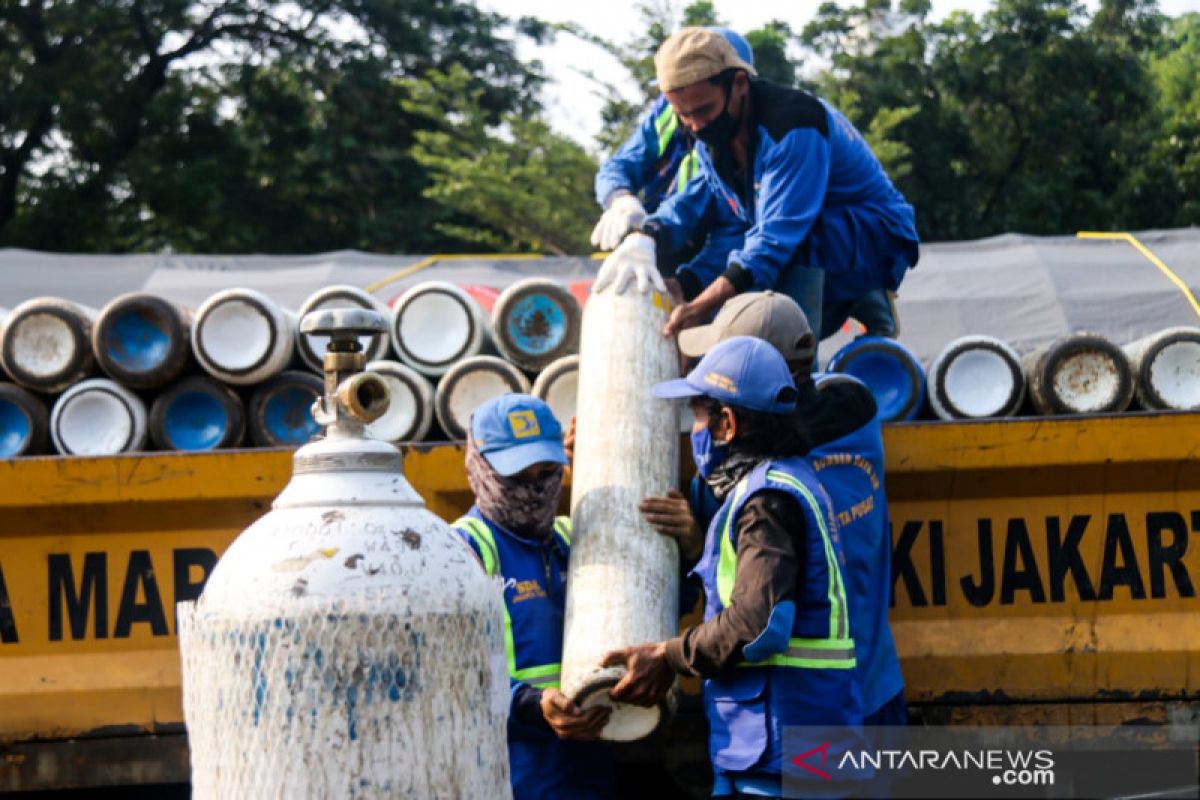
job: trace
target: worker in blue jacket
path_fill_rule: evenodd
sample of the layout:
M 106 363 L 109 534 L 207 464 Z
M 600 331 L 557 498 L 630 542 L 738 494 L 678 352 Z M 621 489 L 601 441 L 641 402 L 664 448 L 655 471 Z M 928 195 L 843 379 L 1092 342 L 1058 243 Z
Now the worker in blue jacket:
M 802 311 L 790 298 L 770 291 L 741 294 L 726 304 L 709 325 L 688 329 L 677 336 L 683 355 L 700 358 L 718 342 L 734 336 L 756 336 L 770 343 L 785 359 L 799 391 L 795 419 L 807 429 L 813 446 L 806 457 L 831 499 L 846 559 L 845 577 L 866 726 L 898 726 L 907 724 L 907 710 L 903 695 L 903 679 L 888 616 L 891 576 L 890 524 L 884 478 L 884 454 L 880 420 L 872 394 L 863 384 L 846 374 L 812 375 L 814 336 Z M 648 521 L 665 530 L 681 530 L 698 523 L 703 529 L 716 514 L 719 504 L 706 482 L 698 476 L 690 485 L 689 499 L 681 503 L 677 496 L 645 499 L 641 505 Z
M 863 719 L 842 567 L 842 549 L 829 498 L 806 459 L 807 437 L 794 418 L 797 390 L 782 356 L 768 342 L 752 337 L 733 337 L 716 344 L 686 377 L 654 386 L 656 398 L 688 398 L 693 415 L 692 450 L 698 471 L 723 504 L 708 529 L 702 557 L 694 571 L 703 581 L 706 595 L 705 621 L 668 641 L 634 646 L 606 654 L 603 665 L 625 667 L 626 674 L 610 693 L 615 701 L 650 706 L 667 694 L 676 673 L 704 678 L 704 702 L 710 730 L 710 756 L 715 774 L 714 795 L 781 795 L 785 761 L 797 754 L 784 751 L 786 731 L 796 726 L 821 726 L 849 746 Z
M 692 180 L 699 177 L 699 167 L 692 134 L 681 124 L 664 96 L 659 95 L 637 129 L 599 169 L 595 178 L 596 199 L 605 211 L 592 232 L 591 243 L 602 250 L 613 250 L 627 233 L 638 228 L 649 213 L 654 212 L 666 198 L 680 191 Z M 694 277 L 695 282 L 707 283 L 723 269 L 729 252 L 741 244 L 743 237 L 742 225 L 735 219 L 728 217 L 707 228 L 670 255 L 673 272 Z M 708 29 L 723 35 L 742 59 L 753 66 L 753 50 L 746 39 L 731 29 L 713 26 Z
M 508 394 L 489 400 L 475 411 L 467 444 L 466 472 L 476 503 L 454 525 L 489 574 L 502 578 L 505 609 L 505 646 L 511 689 L 508 737 L 511 780 L 515 800 L 600 800 L 615 796 L 615 760 L 609 744 L 597 740 L 611 712 L 606 708 L 580 709 L 559 690 L 566 584 L 571 532 L 569 517 L 555 518 L 566 462 L 561 427 L 544 401 L 528 395 Z
M 665 201 L 643 224 L 641 232 L 628 235 L 606 260 L 595 283 L 600 288 L 624 274 L 673 269 L 670 256 L 703 231 L 735 219 L 745 232 L 741 245 L 729 252 L 722 271 L 707 284 L 692 282 L 688 275 L 671 273 L 672 287 L 685 302 L 677 305 L 663 331 L 667 335 L 708 321 L 726 300 L 744 291 L 773 289 L 796 299 L 817 332 L 828 332 L 864 296 L 895 290 L 919 256 L 914 210 L 897 191 L 861 135 L 839 111 L 808 93 L 758 80 L 753 67 L 740 58 L 725 38 L 704 28 L 684 28 L 665 41 L 655 57 L 658 84 L 681 123 L 705 146 L 695 148 L 701 176 Z M 822 306 L 829 307 L 831 323 L 822 322 Z

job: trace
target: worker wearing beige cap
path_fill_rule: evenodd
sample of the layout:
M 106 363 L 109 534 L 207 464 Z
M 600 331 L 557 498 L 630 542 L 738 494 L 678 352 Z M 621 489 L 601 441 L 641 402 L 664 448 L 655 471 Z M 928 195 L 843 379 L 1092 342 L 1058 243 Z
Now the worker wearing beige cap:
M 709 320 L 726 300 L 744 291 L 772 289 L 796 299 L 819 334 L 831 331 L 831 324 L 821 324 L 822 304 L 841 317 L 862 297 L 897 288 L 906 271 L 918 261 L 918 240 L 913 209 L 894 186 L 862 137 L 839 111 L 808 93 L 759 80 L 724 37 L 705 28 L 687 27 L 672 35 L 655 56 L 658 83 L 680 122 L 704 144 L 696 148 L 702 180 L 695 180 L 661 206 L 605 260 L 596 285 L 634 276 L 657 284 L 659 264 L 671 264 L 671 255 L 711 227 L 735 218 L 745 231 L 741 246 L 729 252 L 724 272 L 703 287 L 681 275 L 666 274 L 669 284 L 682 298 L 663 331 L 669 335 Z

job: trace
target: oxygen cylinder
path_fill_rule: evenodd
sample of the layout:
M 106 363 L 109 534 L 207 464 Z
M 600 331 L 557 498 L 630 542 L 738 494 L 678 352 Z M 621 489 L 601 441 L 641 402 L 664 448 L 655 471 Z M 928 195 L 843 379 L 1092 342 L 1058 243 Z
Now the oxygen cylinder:
M 113 299 L 101 311 L 92 332 L 92 346 L 99 366 L 109 377 L 130 388 L 147 390 L 159 388 L 173 381 L 183 370 L 191 354 L 190 339 L 191 316 L 189 311 L 155 295 L 143 293 L 129 293 Z
M 243 438 L 246 427 L 246 417 L 243 403 L 237 394 L 225 385 L 206 375 L 195 375 L 181 380 L 166 389 L 153 401 L 149 417 L 149 435 L 155 449 L 179 451 L 206 451 L 237 446 Z
M 558 359 L 548 365 L 537 377 L 531 390 L 532 394 L 547 403 L 556 418 L 565 428 L 576 413 L 578 386 L 579 355 L 570 355 Z
M 316 419 L 327 428 L 324 437 L 296 451 L 292 478 L 267 513 L 242 533 L 218 561 L 198 601 L 178 604 L 184 709 L 191 755 L 193 797 L 197 800 L 279 798 L 511 798 L 505 733 L 509 699 L 501 592 L 452 529 L 429 511 L 405 478 L 395 446 L 363 436 L 363 425 L 377 420 L 388 402 L 385 382 L 365 372 L 357 338 L 386 330 L 382 316 L 369 310 L 326 310 L 303 318 L 302 331 L 332 337 Z
M 334 285 L 320 289 L 309 296 L 298 309 L 297 316 L 302 318 L 311 311 L 340 308 L 363 308 L 373 310 L 390 320 L 391 312 L 385 303 L 372 295 L 352 285 Z M 322 361 L 327 343 L 326 337 L 303 334 L 296 330 L 296 348 L 302 362 L 319 373 L 322 369 Z M 370 361 L 388 358 L 390 348 L 390 339 L 386 333 L 366 338 L 363 343 L 366 358 Z
M 323 389 L 322 378 L 306 371 L 286 370 L 255 388 L 247 405 L 247 425 L 251 441 L 258 446 L 277 447 L 298 446 L 306 443 L 321 430 L 312 413 L 313 403 L 321 396 Z
M 394 443 L 420 441 L 428 434 L 434 419 L 434 387 L 427 378 L 404 364 L 393 361 L 374 361 L 367 364 L 367 369 L 381 377 L 388 386 L 390 399 L 387 411 L 377 420 L 366 427 L 367 434 L 373 438 Z
M 601 704 L 614 706 L 602 737 L 623 742 L 651 734 L 668 715 L 667 707 L 648 708 L 612 703 L 607 691 L 624 675 L 624 667 L 603 668 L 598 665 L 607 651 L 631 645 L 666 640 L 678 632 L 678 550 L 674 540 L 658 533 L 638 512 L 638 503 L 647 496 L 662 496 L 679 485 L 679 405 L 655 399 L 650 392 L 654 384 L 678 376 L 679 361 L 674 342 L 660 333 L 668 317 L 671 302 L 657 291 L 640 292 L 633 284 L 617 295 L 611 285 L 591 297 L 584 312 L 578 379 L 576 442 L 573 463 L 571 507 L 573 528 L 564 628 L 561 690 L 583 707 Z
M 457 362 L 479 354 L 489 342 L 488 322 L 478 304 L 467 292 L 448 282 L 432 281 L 419 284 L 405 292 L 396 304 L 391 330 L 393 348 L 402 362 L 430 377 L 442 376 Z
M 202 368 L 218 380 L 235 385 L 250 385 L 262 382 L 280 373 L 292 360 L 295 343 L 295 317 L 260 291 L 245 288 L 223 290 L 209 297 L 196 313 L 192 331 L 192 344 L 195 355 Z
M 46 406 L 41 399 L 20 387 L 10 383 L 0 383 L 0 459 L 42 454 L 46 449 L 48 433 L 48 416 Z
M 1145 409 L 1200 410 L 1200 328 L 1181 326 L 1166 329 L 1126 345 L 1124 350 L 1130 361 L 1135 378 L 1135 392 L 1140 405 Z
M 1134 391 L 1132 370 L 1124 351 L 1105 337 L 1091 333 L 1076 333 L 1062 337 L 1026 355 L 1022 360 L 1031 399 L 1038 413 L 1046 415 L 1120 412 L 1131 404 Z
M 435 400 L 436 417 L 444 432 L 453 440 L 465 440 L 473 411 L 486 400 L 507 393 L 528 393 L 530 389 L 529 381 L 521 371 L 507 361 L 494 356 L 481 355 L 465 359 L 454 365 L 438 383 Z
M 63 393 L 53 405 L 50 418 L 50 434 L 56 450 L 63 455 L 80 455 L 97 456 L 139 451 L 144 449 L 147 437 L 147 413 L 143 401 L 123 386 L 107 378 L 92 378 L 76 384 Z
M 56 393 L 94 373 L 95 361 L 90 337 L 96 314 L 96 310 L 61 298 L 41 297 L 25 301 L 13 309 L 5 319 L 0 344 L 0 358 L 8 375 L 17 383 L 28 389 L 49 394 Z
M 914 354 L 896 340 L 881 336 L 868 335 L 857 338 L 846 345 L 831 357 L 826 368 L 828 372 L 842 372 L 857 378 L 870 389 L 877 403 L 881 421 L 911 420 L 918 414 L 924 401 L 925 391 L 925 374 Z
M 946 420 L 969 418 L 1007 417 L 1015 415 L 1025 398 L 1026 384 L 1019 356 L 1006 342 L 991 336 L 969 335 L 951 341 L 933 360 L 928 373 L 929 398 L 932 409 L 939 418 Z
M 531 372 L 537 372 L 555 360 L 578 351 L 581 320 L 580 306 L 572 294 L 564 287 L 554 281 L 538 278 L 531 278 L 515 283 L 502 292 L 492 311 L 492 328 L 496 347 L 503 356 L 521 368 Z

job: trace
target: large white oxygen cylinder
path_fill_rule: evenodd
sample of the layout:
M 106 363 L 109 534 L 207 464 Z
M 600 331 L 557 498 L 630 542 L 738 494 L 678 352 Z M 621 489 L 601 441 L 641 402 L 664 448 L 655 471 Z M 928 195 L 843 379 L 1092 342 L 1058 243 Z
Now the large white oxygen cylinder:
M 292 478 L 267 514 L 242 533 L 220 559 L 198 601 L 178 604 L 184 707 L 191 753 L 193 798 L 277 798 L 510 798 L 506 737 L 508 696 L 501 592 L 450 527 L 430 512 L 403 475 L 400 452 L 393 445 L 363 436 L 363 425 L 377 419 L 386 406 L 386 383 L 365 372 L 357 337 L 385 330 L 382 316 L 367 310 L 324 310 L 305 318 L 304 331 L 334 337 L 324 361 L 326 394 L 318 403 L 317 418 L 327 428 L 325 437 L 296 451 Z
M 1126 345 L 1123 349 L 1129 358 L 1134 372 L 1136 397 L 1144 409 L 1200 410 L 1200 327 L 1179 326 L 1166 329 Z
M 601 736 L 622 742 L 649 736 L 664 719 L 668 710 L 612 703 L 607 691 L 624 675 L 624 667 L 601 668 L 599 664 L 607 650 L 668 639 L 678 632 L 678 550 L 674 540 L 658 533 L 638 512 L 638 503 L 647 496 L 663 496 L 679 483 L 679 405 L 657 399 L 650 394 L 654 384 L 678 376 L 679 360 L 673 340 L 661 334 L 671 306 L 667 297 L 655 291 L 641 292 L 633 284 L 617 295 L 611 285 L 590 298 L 584 311 L 576 406 L 577 429 L 573 463 L 571 508 L 573 524 L 562 663 L 562 691 L 584 707 L 598 704 L 613 705 L 613 713 Z
M 325 287 L 316 291 L 305 300 L 297 311 L 297 315 L 302 318 L 310 312 L 325 309 L 348 308 L 364 308 L 374 310 L 390 322 L 392 312 L 383 301 L 355 286 L 340 284 Z M 302 361 L 311 368 L 319 372 L 322 368 L 322 361 L 327 343 L 327 337 L 304 334 L 297 330 L 296 349 Z M 362 343 L 367 360 L 371 361 L 388 358 L 391 345 L 389 335 L 385 333 L 365 338 Z
M 951 341 L 933 360 L 927 374 L 930 406 L 938 417 L 945 420 L 968 418 L 1010 417 L 1017 413 L 1025 397 L 1026 383 L 1019 356 L 1006 342 L 994 337 L 982 335 L 967 335 Z
M 195 355 L 202 368 L 218 380 L 235 385 L 251 385 L 265 381 L 283 371 L 292 359 L 294 351 L 296 319 L 292 313 L 283 309 L 264 293 L 248 288 L 235 288 L 218 292 L 207 299 L 198 310 L 193 321 L 192 344 Z
M 91 340 L 92 327 L 96 317 L 96 310 L 55 296 L 29 299 L 13 308 L 5 318 L 0 336 L 0 360 L 12 380 L 30 390 L 49 394 L 58 393 L 94 373 L 95 361 Z
M 1134 391 L 1133 373 L 1128 359 L 1123 350 L 1106 337 L 1092 333 L 1074 333 L 1059 338 L 1045 346 L 1025 355 L 1022 361 L 1031 400 L 1038 413 L 1045 415 L 1111 413 L 1123 411 L 1130 405 Z

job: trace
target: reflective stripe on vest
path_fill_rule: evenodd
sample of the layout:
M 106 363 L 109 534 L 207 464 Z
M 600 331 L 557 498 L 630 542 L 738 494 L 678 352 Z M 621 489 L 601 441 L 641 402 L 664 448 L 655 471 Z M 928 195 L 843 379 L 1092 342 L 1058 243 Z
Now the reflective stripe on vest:
M 675 190 L 680 193 L 693 178 L 699 174 L 699 161 L 694 149 L 688 151 L 687 155 L 683 158 L 679 165 L 675 180 Z
M 509 677 L 539 688 L 560 687 L 561 663 L 538 665 L 517 669 L 514 637 L 512 630 L 512 621 L 506 600 L 503 605 L 504 613 L 504 639 Z M 476 544 L 480 551 L 485 573 L 490 576 L 501 575 L 498 551 L 491 528 L 483 520 L 465 515 L 454 522 L 453 527 L 467 533 Z M 570 546 L 571 522 L 569 517 L 558 517 L 554 523 L 554 532 L 566 545 Z
M 766 475 L 769 480 L 784 483 L 804 497 L 818 525 L 826 560 L 828 579 L 827 595 L 830 606 L 830 632 L 827 638 L 790 637 L 786 651 L 755 662 L 741 662 L 738 667 L 756 667 L 769 666 L 828 669 L 854 669 L 856 665 L 854 644 L 849 635 L 847 609 L 841 573 L 820 505 L 806 485 L 787 473 L 777 470 L 769 470 Z M 736 488 L 720 533 L 720 552 L 717 569 L 717 590 L 722 607 L 729 607 L 736 577 L 737 553 L 732 540 L 733 509 L 738 506 L 748 487 L 748 479 L 742 479 Z
M 670 105 L 666 105 L 655 120 L 655 129 L 657 136 L 658 151 L 657 155 L 661 157 L 666 153 L 672 137 L 678 128 L 678 119 Z

